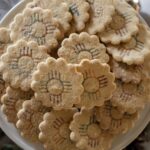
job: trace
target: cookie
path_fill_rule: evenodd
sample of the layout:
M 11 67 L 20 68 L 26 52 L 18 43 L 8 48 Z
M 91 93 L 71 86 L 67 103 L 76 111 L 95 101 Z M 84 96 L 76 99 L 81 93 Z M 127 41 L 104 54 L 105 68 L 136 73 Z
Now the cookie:
M 106 53 L 106 47 L 102 44 L 100 42 L 98 37 L 94 35 L 89 35 L 89 34 L 85 32 L 81 32 L 83 33 L 77 34 L 75 33 L 71 34 L 69 38 L 64 40 L 61 47 L 58 51 L 58 55 L 63 58 L 69 63 L 75 64 L 79 64 L 83 59 L 90 59 L 88 60 L 96 59 L 100 60 L 102 63 L 106 63 L 109 61 L 109 57 Z
M 103 31 L 104 31 L 104 30 L 106 26 L 107 25 L 112 21 L 112 17 L 115 12 L 115 9 L 113 5 L 113 0 L 87 0 L 91 7 L 90 16 L 91 14 L 90 20 L 87 24 L 86 29 L 87 32 L 91 34 L 94 34 L 99 33 Z
M 5 52 L 7 47 L 10 42 L 10 32 L 7 28 L 1 27 L 0 30 L 0 55 L 4 53 Z
M 141 7 L 139 1 L 139 0 L 138 1 L 130 0 L 126 0 L 127 3 L 131 5 L 131 7 L 132 7 L 139 13 L 140 13 Z
M 58 45 L 58 40 L 61 35 L 58 22 L 52 16 L 52 14 L 50 10 L 44 10 L 40 8 L 33 8 L 35 9 L 26 8 L 23 12 L 22 14 L 18 14 L 15 18 L 13 22 L 10 27 L 11 31 L 10 36 L 12 41 L 15 42 L 20 39 L 23 39 L 27 41 L 33 41 L 37 42 L 39 46 L 46 46 L 46 47 L 48 50 L 49 51 Z
M 127 112 L 134 112 L 140 110 L 142 110 L 146 104 L 147 101 L 148 103 L 149 98 L 149 94 L 150 90 L 149 86 L 150 80 L 148 79 L 144 79 L 138 84 L 129 83 L 125 83 L 119 80 L 116 81 L 117 88 L 116 89 L 114 93 L 112 99 L 111 97 L 111 101 L 114 106 L 118 106 L 120 110 Z
M 1 106 L 2 111 L 5 115 L 8 122 L 13 123 L 15 125 L 18 120 L 17 115 L 18 112 L 22 107 L 23 102 L 27 100 L 30 100 L 33 95 L 34 95 L 33 91 L 30 90 L 30 91 L 25 92 L 20 89 L 16 89 L 9 87 L 7 87 L 6 92 L 7 93 L 3 95 L 1 99 L 2 103 L 2 108 Z
M 49 108 L 42 106 L 41 102 L 37 100 L 34 99 L 36 98 L 33 98 L 29 101 L 25 101 L 23 104 L 23 108 L 19 111 L 17 115 L 19 120 L 18 120 L 16 125 L 19 130 L 20 131 L 22 136 L 28 140 L 32 141 L 33 142 L 39 142 L 39 138 L 38 137 L 40 132 L 39 128 L 39 124 L 43 121 L 43 118 L 44 114 L 51 111 L 51 108 Z
M 144 58 L 148 55 L 150 55 L 150 40 L 149 42 L 150 35 L 150 31 L 145 25 L 141 24 L 139 26 L 139 31 L 137 35 L 132 37 L 132 38 L 129 42 L 120 44 L 121 45 L 108 45 L 107 49 L 110 54 L 112 55 L 115 60 L 123 62 L 129 64 L 127 65 L 138 64 L 142 64 L 144 62 Z
M 85 23 L 88 21 L 89 17 L 89 12 L 90 6 L 86 1 L 86 0 L 63 0 L 63 2 L 65 2 L 69 7 L 69 9 L 73 16 L 73 25 L 76 30 L 76 31 L 80 31 L 84 29 L 85 27 Z
M 113 18 L 111 23 L 106 27 L 105 31 L 99 34 L 101 40 L 105 43 L 109 43 L 109 42 L 116 45 L 117 44 L 119 44 L 121 42 L 126 42 L 130 40 L 133 34 L 134 36 L 138 31 L 138 29 L 139 19 L 136 11 L 126 3 L 122 1 L 118 0 L 115 0 L 114 3 L 114 7 L 115 5 L 116 12 L 112 18 Z
M 70 139 L 70 132 L 69 125 L 73 118 L 73 116 L 76 111 L 76 109 L 71 109 L 69 110 L 65 110 L 57 111 L 53 110 L 49 113 L 46 113 L 44 116 L 44 121 L 41 123 L 39 127 L 41 132 L 40 131 L 39 138 L 40 140 L 44 145 L 45 150 L 53 149 L 54 150 L 79 150 L 75 147 L 75 143 L 73 143 Z
M 146 64 L 145 63 L 140 65 L 128 65 L 124 63 L 115 61 L 116 60 L 112 60 L 111 64 L 111 68 L 117 79 L 121 79 L 123 82 L 128 83 L 130 82 L 136 84 L 140 83 L 140 82 L 144 76 L 144 75 L 147 71 L 142 67 Z
M 42 100 L 42 104 L 45 106 L 49 107 L 53 107 L 56 109 L 61 109 L 70 108 L 75 104 L 79 103 L 80 101 L 80 97 L 83 91 L 82 83 L 83 81 L 83 77 L 80 73 L 76 71 L 76 67 L 72 65 L 67 63 L 64 59 L 60 58 L 56 60 L 57 59 L 52 58 L 48 58 L 45 62 L 41 63 L 38 65 L 38 69 L 34 74 L 32 84 L 32 88 L 35 92 L 35 94 L 36 98 Z
M 6 86 L 7 86 L 4 80 L 3 79 L 1 72 L 0 75 L 0 107 L 2 103 L 1 98 L 5 93 L 6 91 Z
M 109 101 L 104 103 L 106 104 L 105 105 L 99 108 L 97 108 L 96 112 L 97 120 L 101 122 L 100 127 L 108 133 L 115 135 L 123 134 L 127 132 L 130 129 L 134 127 L 136 120 L 137 122 L 138 116 L 138 112 L 136 112 L 132 114 L 125 112 L 124 113 L 119 110 L 118 107 L 116 107 L 112 106 L 111 102 Z
M 0 30 L 0 56 L 5 52 L 9 44 L 11 43 L 10 38 L 10 32 L 7 28 L 1 27 Z M 4 93 L 5 95 L 6 89 L 6 85 L 4 80 L 3 79 L 2 73 L 0 71 L 0 106 L 2 104 L 1 101 L 1 97 Z M 1 57 L 0 59 L 1 61 Z
M 72 19 L 72 15 L 69 11 L 69 6 L 65 3 L 63 3 L 58 0 L 51 0 L 49 3 L 49 0 L 34 0 L 34 1 L 29 3 L 27 6 L 27 7 L 31 8 L 40 7 L 44 9 L 48 9 L 52 11 L 52 13 L 53 17 L 57 19 L 59 23 L 62 27 L 65 33 L 66 32 L 70 29 L 70 22 Z
M 39 62 L 43 61 L 50 56 L 45 52 L 43 48 L 37 46 L 39 45 L 35 42 L 27 42 L 23 40 L 21 40 L 9 47 L 8 48 L 6 53 L 1 56 L 1 60 L 2 60 L 0 69 L 3 74 L 3 78 L 6 82 L 10 83 L 11 86 L 15 88 L 19 88 L 19 86 L 22 90 L 27 91 L 30 89 L 31 85 L 31 80 L 33 72 L 37 69 L 37 66 Z
M 114 136 L 109 135 L 100 128 L 100 122 L 97 121 L 96 115 L 93 109 L 89 110 L 84 109 L 83 108 L 81 112 L 77 112 L 74 116 L 73 120 L 70 125 L 71 133 L 70 137 L 75 143 L 76 141 L 76 147 L 80 148 L 78 149 L 95 150 L 101 150 L 105 149 L 106 150 L 106 148 L 110 148 L 113 137 Z M 106 143 L 107 140 L 107 145 Z
M 87 60 L 83 60 L 77 67 L 77 71 L 81 73 L 83 76 L 84 80 L 82 83 L 84 90 L 83 94 L 81 96 L 81 101 L 79 105 L 82 107 L 88 108 L 92 108 L 95 106 L 102 106 L 104 102 L 105 101 L 112 97 L 112 95 L 115 89 L 115 84 L 114 82 L 115 78 L 113 74 L 113 73 L 110 72 L 110 69 L 108 65 L 106 64 L 101 64 L 100 61 L 96 60 L 90 60 L 92 61 Z

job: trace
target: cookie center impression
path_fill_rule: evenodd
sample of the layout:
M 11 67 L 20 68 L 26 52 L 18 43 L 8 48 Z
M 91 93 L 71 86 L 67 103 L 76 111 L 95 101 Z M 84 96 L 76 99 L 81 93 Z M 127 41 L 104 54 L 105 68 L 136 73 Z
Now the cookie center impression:
M 47 88 L 50 94 L 55 95 L 60 95 L 63 91 L 63 85 L 60 80 L 54 79 L 53 79 L 49 81 L 47 85 Z
M 62 125 L 59 130 L 59 135 L 60 133 L 61 137 L 65 138 L 69 138 L 70 136 L 69 125 L 70 124 L 66 123 Z
M 85 90 L 86 91 L 90 93 L 94 93 L 98 91 L 99 89 L 99 80 L 95 78 L 88 78 L 84 81 L 83 85 Z
M 88 131 L 87 132 L 89 137 L 93 139 L 95 139 L 99 137 L 101 133 L 101 131 L 98 125 L 97 124 L 93 124 L 88 127 Z
M 18 67 L 25 72 L 31 72 L 29 71 L 33 70 L 34 66 L 34 62 L 31 57 L 25 56 L 24 56 L 20 58 L 18 62 Z
M 115 108 L 111 110 L 111 114 L 112 118 L 118 120 L 122 119 L 123 116 L 124 115 L 119 112 L 118 112 Z
M 81 51 L 78 56 L 78 60 L 80 61 L 84 59 L 88 59 L 91 60 L 92 58 L 91 52 L 90 54 L 88 51 Z
M 32 27 L 32 33 L 35 37 L 39 38 L 37 37 L 41 37 L 45 36 L 46 32 L 46 26 L 41 22 L 37 22 L 33 24 Z
M 22 103 L 23 105 L 24 100 L 19 100 L 16 102 L 15 109 L 17 111 L 19 111 L 22 107 Z
M 127 49 L 131 49 L 135 48 L 137 44 L 136 39 L 132 38 L 127 44 L 124 44 L 124 48 Z
M 124 28 L 125 24 L 125 20 L 121 15 L 117 14 L 114 16 L 114 17 L 113 21 L 110 25 L 112 29 L 116 30 L 120 30 L 120 29 Z
M 38 127 L 41 122 L 43 118 L 43 114 L 39 112 L 40 113 L 34 113 L 36 114 L 32 115 L 31 120 L 32 125 L 36 127 Z
M 131 95 L 132 95 L 137 92 L 137 86 L 136 86 L 132 84 L 123 84 L 123 92 L 128 94 Z

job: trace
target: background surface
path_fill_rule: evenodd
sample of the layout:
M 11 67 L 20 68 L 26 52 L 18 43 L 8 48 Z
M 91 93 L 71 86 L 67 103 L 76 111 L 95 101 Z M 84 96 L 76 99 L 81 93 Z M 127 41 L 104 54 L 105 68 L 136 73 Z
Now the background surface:
M 149 124 L 142 134 L 130 145 L 125 149 L 127 150 L 150 150 L 150 124 Z M 16 145 L 15 145 L 0 129 L 0 150 L 22 150 Z M 20 1 L 18 0 L 0 0 L 0 20 L 16 3 Z M 145 18 L 146 22 L 150 25 L 150 0 L 140 0 L 141 8 L 141 15 Z

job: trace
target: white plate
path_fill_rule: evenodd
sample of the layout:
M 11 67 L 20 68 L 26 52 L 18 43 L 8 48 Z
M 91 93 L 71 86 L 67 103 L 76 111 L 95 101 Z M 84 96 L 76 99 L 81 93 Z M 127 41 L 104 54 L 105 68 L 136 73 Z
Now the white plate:
M 143 112 L 141 112 L 141 116 L 137 122 L 136 123 L 135 127 L 128 132 L 127 134 L 123 135 L 120 136 L 116 138 L 114 142 L 111 150 L 120 150 L 124 148 L 134 140 L 143 130 L 146 127 L 150 120 L 150 105 L 147 105 L 147 106 Z M 7 135 L 10 139 L 11 139 L 18 145 L 23 149 L 26 150 L 43 150 L 42 146 L 40 144 L 38 145 L 32 144 L 27 141 L 23 138 L 22 138 L 16 129 L 12 124 L 10 124 L 6 121 L 4 116 L 0 110 L 0 126 L 2 129 Z M 9 12 L 3 19 L 0 24 L 0 26 L 7 27 L 5 26 L 9 26 L 10 22 L 11 22 L 15 15 L 23 10 L 27 2 L 31 0 L 25 0 L 23 1 L 22 1 L 17 5 L 10 11 Z

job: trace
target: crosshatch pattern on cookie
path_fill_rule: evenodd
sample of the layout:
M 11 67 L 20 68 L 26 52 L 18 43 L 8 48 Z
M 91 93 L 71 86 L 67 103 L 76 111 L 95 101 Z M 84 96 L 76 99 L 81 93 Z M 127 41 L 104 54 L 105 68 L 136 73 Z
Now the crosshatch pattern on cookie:
M 38 136 L 40 132 L 39 128 L 39 124 L 43 121 L 43 118 L 44 114 L 51 111 L 51 108 L 49 108 L 42 106 L 41 102 L 40 102 L 34 98 L 32 98 L 32 99 L 23 103 L 23 108 L 18 112 L 17 117 L 18 115 L 18 120 L 16 124 L 17 127 L 20 131 L 22 136 L 29 140 L 31 140 L 33 142 L 37 142 L 39 141 Z
M 124 2 L 119 1 L 121 0 L 117 0 L 113 2 L 116 10 L 116 13 L 114 15 L 112 20 L 114 20 L 106 27 L 105 31 L 100 34 L 99 34 L 102 41 L 106 43 L 119 44 L 121 42 L 127 42 L 130 38 L 131 40 L 132 35 L 134 35 L 138 32 L 138 28 L 139 20 L 138 16 L 135 10 L 131 7 L 128 6 L 130 5 Z
M 112 17 L 115 12 L 115 8 L 114 8 L 112 0 L 88 0 L 86 1 L 90 4 L 91 8 L 90 13 L 91 15 L 90 20 L 87 24 L 86 29 L 87 32 L 91 34 L 95 34 L 101 32 L 105 29 L 105 26 L 109 24 L 112 20 Z
M 97 119 L 96 117 L 95 110 L 93 109 L 90 110 L 82 109 L 82 111 L 75 114 L 73 120 L 70 125 L 71 133 L 71 135 L 70 136 L 73 141 L 76 142 L 76 146 L 80 149 L 88 149 L 86 150 L 96 149 L 94 150 L 104 149 L 104 147 L 102 146 L 109 147 L 111 144 L 112 138 L 113 137 L 103 132 L 100 127 L 100 123 Z M 107 146 L 104 144 L 106 139 L 107 136 Z
M 114 79 L 114 75 L 110 72 L 110 69 L 108 65 L 104 64 L 102 64 L 97 60 L 87 61 L 89 60 L 83 60 L 79 66 L 77 68 L 78 72 L 82 73 L 84 80 L 82 84 L 84 88 L 84 91 L 82 95 L 81 96 L 81 101 L 79 105 L 82 107 L 91 108 L 92 108 L 95 106 L 99 106 L 103 105 L 104 101 L 109 100 L 107 99 L 111 98 L 112 94 L 115 89 Z
M 45 149 L 49 149 L 60 150 L 60 149 L 67 150 L 79 150 L 75 147 L 75 143 L 72 142 L 70 138 L 70 132 L 71 132 L 69 128 L 70 122 L 72 121 L 74 113 L 78 110 L 75 109 L 67 109 L 69 110 L 64 110 L 58 111 L 54 110 L 49 113 L 48 113 L 44 115 L 44 119 L 42 123 L 41 123 L 39 127 L 41 132 L 40 133 L 39 137 L 40 141 L 44 144 Z
M 20 88 L 19 87 L 23 90 L 28 91 L 30 88 L 31 80 L 33 72 L 35 71 L 39 62 L 43 61 L 50 56 L 42 49 L 43 48 L 38 47 L 37 43 L 33 42 L 26 42 L 22 40 L 20 41 L 19 41 L 15 44 L 12 46 L 11 46 L 8 48 L 6 53 L 2 55 L 1 60 L 2 58 L 1 72 L 2 70 L 4 80 L 10 83 L 12 87 L 16 88 Z
M 61 2 L 58 0 L 51 0 L 49 3 L 49 0 L 34 0 L 34 1 L 28 4 L 27 7 L 31 8 L 40 7 L 44 9 L 48 9 L 52 11 L 52 13 L 53 17 L 57 19 L 59 23 L 62 27 L 65 32 L 69 30 L 70 28 L 70 22 L 72 19 L 72 15 L 69 11 L 69 6 L 65 3 Z M 58 6 L 59 4 L 59 8 Z
M 80 31 L 84 29 L 85 28 L 85 24 L 88 20 L 90 16 L 89 17 L 89 12 L 90 6 L 86 1 L 86 0 L 63 0 L 63 2 L 67 3 L 69 7 L 69 9 L 73 16 L 73 25 L 75 28 L 75 30 Z
M 118 134 L 122 134 L 126 133 L 129 129 L 133 128 L 135 124 L 135 122 L 138 118 L 138 113 L 136 112 L 132 113 L 122 112 L 118 109 L 118 107 L 113 106 L 111 102 L 109 101 L 104 103 L 106 104 L 105 105 L 99 108 L 97 108 L 96 112 L 98 120 L 99 121 L 101 122 L 101 128 L 111 134 L 117 135 Z
M 142 110 L 148 101 L 149 97 L 149 79 L 143 79 L 139 84 L 127 83 L 123 83 L 122 81 L 118 80 L 116 82 L 117 87 L 115 91 L 111 100 L 111 101 L 114 106 L 118 106 L 120 110 L 128 112 L 134 112 L 140 110 Z
M 96 59 L 100 60 L 103 63 L 107 63 L 109 61 L 109 57 L 106 52 L 106 47 L 101 43 L 100 42 L 97 36 L 93 35 L 91 36 L 87 33 L 85 32 L 83 32 L 79 34 L 72 33 L 69 38 L 64 40 L 61 47 L 58 51 L 58 55 L 63 58 L 69 63 L 77 64 L 81 62 L 84 59 L 90 59 L 88 60 Z
M 139 26 L 139 31 L 137 35 L 132 37 L 132 38 L 129 42 L 120 44 L 121 45 L 108 45 L 107 49 L 110 54 L 112 55 L 115 60 L 120 61 L 121 61 L 128 64 L 129 65 L 136 64 L 140 64 L 144 63 L 144 58 L 148 55 L 150 55 L 150 50 L 149 52 L 150 46 L 150 40 L 149 42 L 150 35 L 150 31 L 145 25 L 141 24 Z
M 40 8 L 33 8 L 35 9 L 26 8 L 22 14 L 18 14 L 15 18 L 14 21 L 11 25 L 11 31 L 10 36 L 12 41 L 15 42 L 19 39 L 22 38 L 28 41 L 30 41 L 32 40 L 36 42 L 41 46 L 41 45 L 46 47 L 48 50 L 49 51 L 58 45 L 58 43 L 57 39 L 62 36 L 61 35 L 58 22 L 52 17 L 52 14 L 50 10 L 44 10 Z
M 58 108 L 56 109 L 65 108 L 69 108 L 73 106 L 73 104 L 75 104 L 79 103 L 80 99 L 80 96 L 83 91 L 82 83 L 83 79 L 82 75 L 76 71 L 76 70 L 75 66 L 67 64 L 65 60 L 60 58 L 56 60 L 52 58 L 48 58 L 45 63 L 43 63 L 39 64 L 38 69 L 38 70 L 34 75 L 32 85 L 32 89 L 35 91 L 36 95 L 37 98 L 42 100 L 43 104 L 43 105 Z M 71 100 L 70 98 L 71 96 Z
M 22 108 L 22 105 L 25 100 L 30 100 L 33 95 L 34 95 L 33 91 L 30 90 L 30 91 L 25 92 L 20 89 L 16 89 L 9 87 L 7 87 L 6 92 L 7 93 L 3 95 L 1 101 L 2 99 L 2 108 L 1 108 L 3 112 L 6 116 L 7 121 L 16 125 L 17 119 L 18 121 L 17 115 L 18 111 Z

